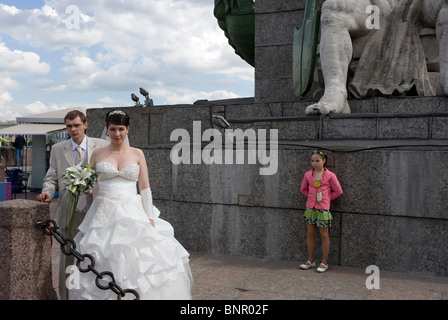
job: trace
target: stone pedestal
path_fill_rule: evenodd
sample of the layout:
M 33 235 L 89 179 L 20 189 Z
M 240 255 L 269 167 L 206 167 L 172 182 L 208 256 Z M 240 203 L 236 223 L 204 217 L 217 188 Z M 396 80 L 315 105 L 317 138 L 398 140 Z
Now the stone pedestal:
M 52 284 L 51 253 L 50 238 L 42 233 L 42 229 L 35 226 L 37 221 L 45 221 L 49 219 L 50 212 L 49 205 L 30 200 L 12 200 L 10 201 L 0 202 L 0 300 L 57 300 L 57 296 Z
M 440 97 L 404 98 L 351 100 L 352 115 L 305 116 L 304 111 L 310 102 L 256 103 L 248 99 L 234 105 L 227 101 L 177 106 L 156 106 L 148 108 L 149 120 L 144 129 L 135 130 L 142 136 L 133 146 L 142 148 L 147 158 L 150 179 L 155 205 L 161 210 L 161 217 L 173 225 L 177 238 L 187 249 L 222 254 L 300 261 L 307 261 L 306 226 L 302 222 L 306 199 L 300 192 L 300 184 L 305 172 L 311 168 L 310 155 L 312 150 L 321 149 L 329 155 L 328 168 L 336 173 L 344 191 L 343 195 L 331 204 L 334 223 L 330 231 L 331 243 L 329 263 L 347 266 L 366 267 L 373 264 L 384 270 L 448 275 L 446 259 L 440 258 L 448 255 L 445 243 L 448 226 L 447 204 L 448 170 L 444 159 L 448 158 L 448 99 Z M 211 115 L 220 115 L 227 119 L 233 130 L 278 129 L 278 170 L 276 174 L 264 176 L 259 175 L 260 164 L 224 164 L 172 164 L 170 154 L 177 141 L 170 141 L 171 132 L 179 128 L 185 129 L 192 138 L 194 134 L 193 121 L 201 121 L 201 133 L 214 126 Z M 88 119 L 100 119 L 104 109 L 88 109 Z M 141 108 L 127 108 L 132 120 L 141 117 Z M 320 258 L 320 238 L 316 239 L 316 259 Z M 90 123 L 88 130 L 101 133 L 102 123 L 94 128 Z
M 5 180 L 5 165 L 0 163 L 0 182 L 4 182 Z

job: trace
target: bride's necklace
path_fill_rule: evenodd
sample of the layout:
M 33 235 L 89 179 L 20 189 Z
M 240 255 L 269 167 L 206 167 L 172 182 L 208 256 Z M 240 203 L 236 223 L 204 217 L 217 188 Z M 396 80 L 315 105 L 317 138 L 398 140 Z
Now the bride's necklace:
M 123 147 L 125 148 L 115 150 L 109 147 L 110 148 L 108 148 L 111 153 L 116 154 L 120 154 L 125 152 L 129 149 L 127 147 Z

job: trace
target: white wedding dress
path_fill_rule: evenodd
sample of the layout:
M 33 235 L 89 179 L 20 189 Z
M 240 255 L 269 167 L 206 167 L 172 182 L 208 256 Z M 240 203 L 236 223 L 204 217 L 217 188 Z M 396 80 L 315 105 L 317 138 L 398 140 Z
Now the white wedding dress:
M 139 172 L 139 166 L 136 162 L 118 170 L 110 162 L 99 162 L 96 168 L 98 175 L 96 194 L 92 204 L 79 228 L 79 233 L 75 236 L 74 240 L 77 245 L 77 250 L 83 254 L 91 254 L 95 260 L 95 268 L 98 272 L 109 271 L 113 273 L 115 281 L 122 289 L 133 289 L 137 291 L 141 300 L 164 299 L 191 299 L 191 286 L 192 278 L 188 261 L 189 254 L 174 237 L 173 227 L 166 221 L 158 218 L 159 211 L 156 207 L 152 207 L 156 214 L 155 227 L 152 227 L 144 210 L 141 198 L 137 191 L 137 183 Z M 93 299 L 98 300 L 117 299 L 117 294 L 109 290 L 100 290 L 95 283 L 96 275 L 91 272 L 79 274 L 80 289 L 69 289 L 69 299 Z M 85 264 L 81 263 L 81 268 L 86 269 L 90 262 L 87 258 Z M 107 281 L 111 280 L 110 276 L 105 276 Z M 127 294 L 131 298 L 135 297 L 131 294 Z

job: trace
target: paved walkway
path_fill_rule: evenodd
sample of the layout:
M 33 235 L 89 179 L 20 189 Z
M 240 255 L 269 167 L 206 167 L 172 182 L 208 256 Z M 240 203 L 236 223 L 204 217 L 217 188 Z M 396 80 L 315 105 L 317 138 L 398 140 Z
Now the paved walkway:
M 222 255 L 218 256 L 201 252 L 191 252 L 191 266 L 194 282 L 192 289 L 193 300 L 292 300 L 307 299 L 368 300 L 398 300 L 402 299 L 411 300 L 448 300 L 448 277 L 437 277 L 386 271 L 380 270 L 380 276 L 379 289 L 368 289 L 365 282 L 369 276 L 365 269 L 340 266 L 331 266 L 327 272 L 322 274 L 318 273 L 313 270 L 302 270 L 298 268 L 299 262 L 261 259 L 255 258 L 228 256 Z M 53 275 L 53 282 L 57 292 L 58 282 L 58 267 L 60 251 L 59 245 L 53 245 L 52 253 Z M 55 213 L 56 201 L 51 206 L 51 216 Z M 35 194 L 29 194 L 27 199 L 35 199 Z
M 384 271 L 380 271 L 380 289 L 367 289 L 366 281 L 370 274 L 366 274 L 364 269 L 339 266 L 331 266 L 326 273 L 321 274 L 312 270 L 304 270 L 298 269 L 299 262 L 289 261 L 267 260 L 262 259 L 226 256 L 216 256 L 206 253 L 192 252 L 191 257 L 191 264 L 195 281 L 193 288 L 193 298 L 201 300 L 216 299 L 256 300 L 261 299 L 272 300 L 325 299 L 371 300 L 376 299 L 387 300 L 391 299 L 448 300 L 448 277 L 434 277 Z

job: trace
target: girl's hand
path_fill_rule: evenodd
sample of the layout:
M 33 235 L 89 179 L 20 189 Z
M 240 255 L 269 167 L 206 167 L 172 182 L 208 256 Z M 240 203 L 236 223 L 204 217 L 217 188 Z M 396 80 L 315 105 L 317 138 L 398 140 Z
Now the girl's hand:
M 155 224 L 153 219 L 149 219 L 150 223 L 154 228 L 155 226 Z
M 89 189 L 86 193 L 85 191 L 85 195 L 89 195 L 93 193 L 93 189 Z

